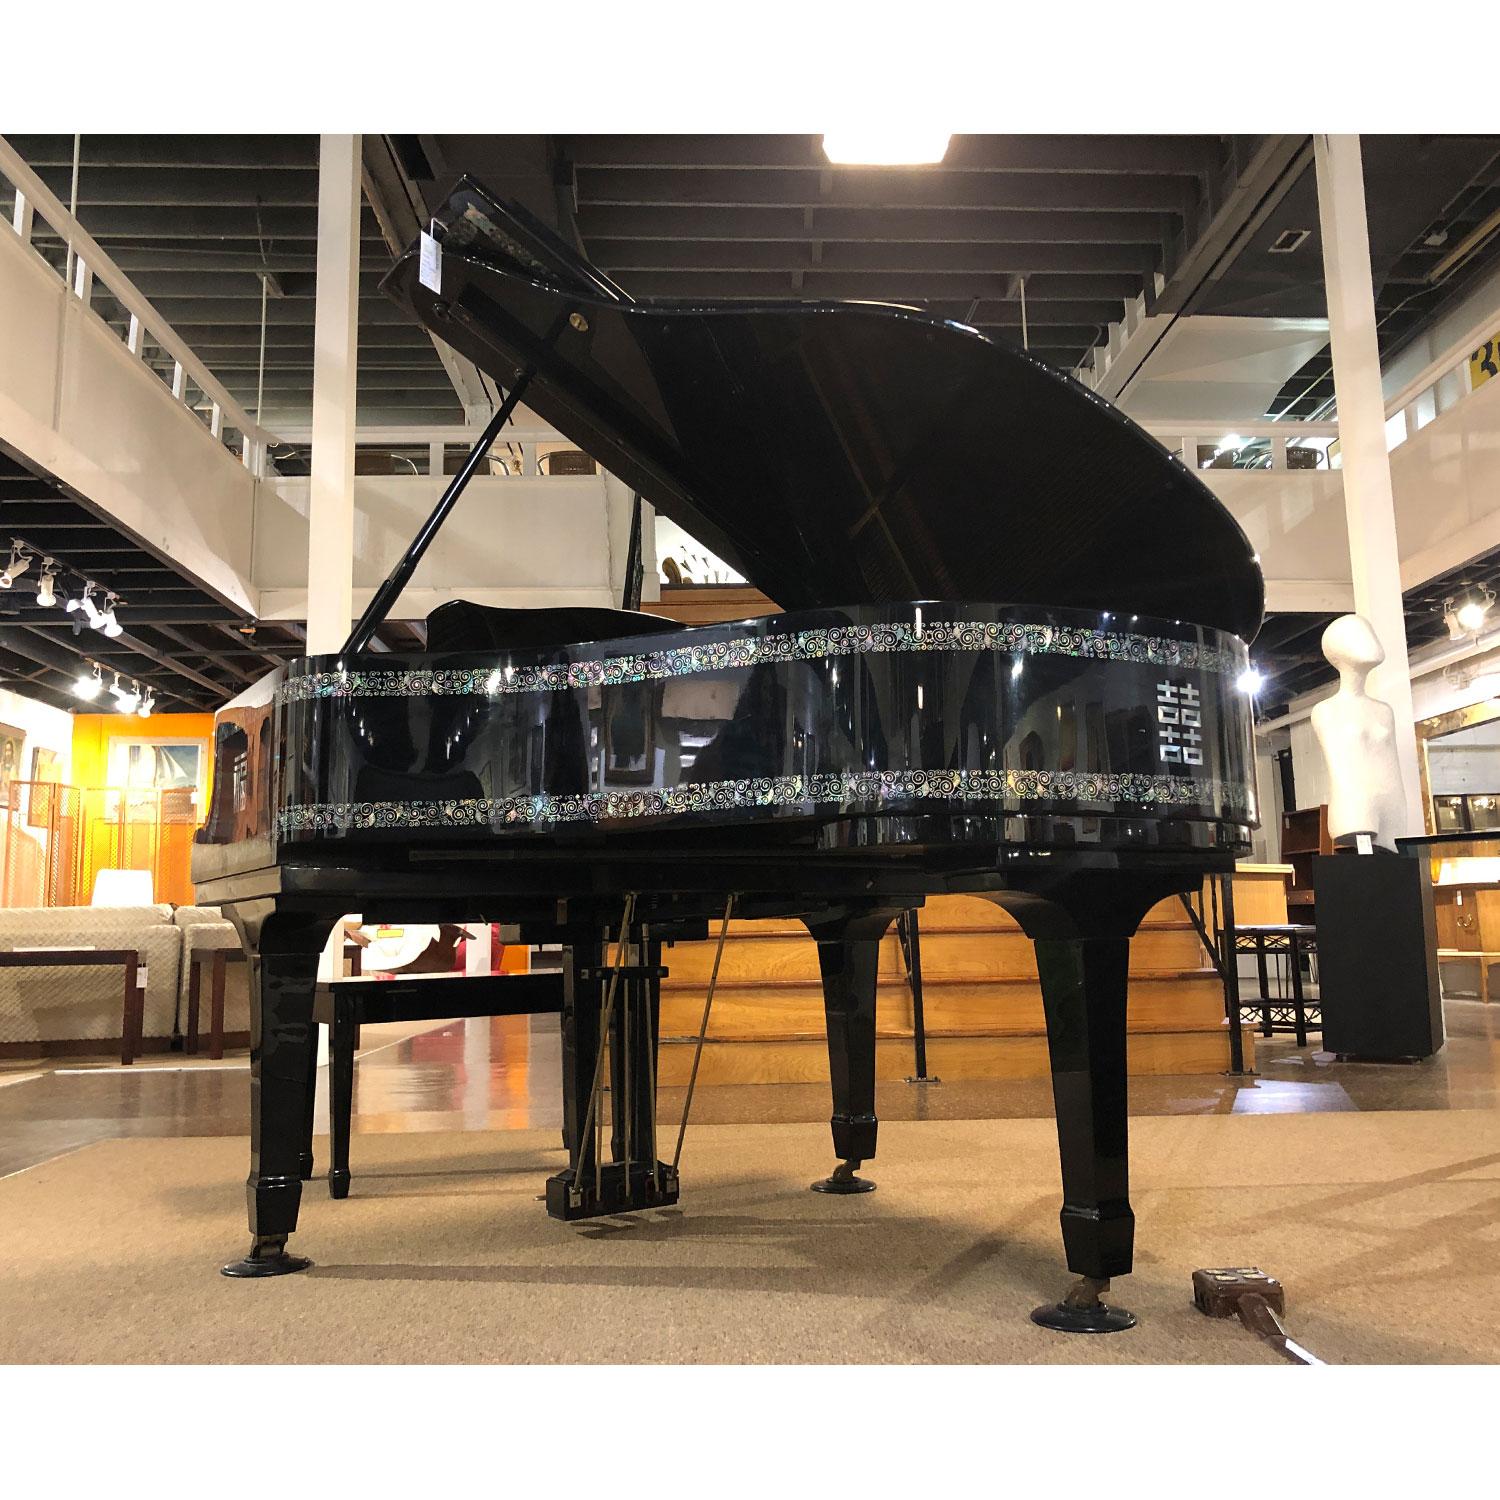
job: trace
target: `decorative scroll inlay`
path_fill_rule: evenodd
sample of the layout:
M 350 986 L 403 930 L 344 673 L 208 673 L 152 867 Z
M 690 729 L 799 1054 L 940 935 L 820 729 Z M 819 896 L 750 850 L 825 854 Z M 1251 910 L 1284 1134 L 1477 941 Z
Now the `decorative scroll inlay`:
M 1233 817 L 1249 817 L 1247 789 L 1217 780 L 1161 775 L 1008 770 L 986 771 L 932 771 L 912 770 L 756 778 L 687 784 L 669 789 L 621 790 L 595 794 L 293 805 L 282 810 L 277 820 L 282 834 L 356 829 L 545 826 L 562 823 L 594 823 L 756 807 L 805 807 L 860 812 L 908 802 L 982 803 L 1073 802 L 1084 804 L 1138 804 L 1151 807 L 1211 807 Z
M 313 673 L 288 679 L 278 690 L 283 702 L 345 697 L 496 696 L 620 685 L 770 664 L 899 652 L 992 652 L 1014 656 L 1055 655 L 1237 674 L 1246 665 L 1244 648 L 1211 646 L 1169 638 L 1087 628 L 1004 621 L 936 622 L 841 626 L 761 637 L 743 637 L 572 663 L 460 669 L 361 670 Z

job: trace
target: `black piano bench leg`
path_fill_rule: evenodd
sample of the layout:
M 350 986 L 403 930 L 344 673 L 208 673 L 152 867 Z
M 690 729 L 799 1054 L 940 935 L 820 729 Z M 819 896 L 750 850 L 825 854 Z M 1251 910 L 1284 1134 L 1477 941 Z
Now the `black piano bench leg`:
M 246 1187 L 252 1248 L 245 1258 L 220 1268 L 227 1277 L 261 1277 L 287 1274 L 305 1269 L 312 1262 L 286 1251 L 287 1240 L 296 1228 L 302 1188 L 302 1164 L 307 1148 L 307 1099 L 316 1053 L 316 1026 L 312 1015 L 319 957 L 330 923 L 304 914 L 271 911 L 252 933 L 251 998 L 251 1165 Z
M 831 1122 L 835 1154 L 841 1161 L 828 1178 L 811 1184 L 813 1191 L 837 1196 L 872 1192 L 877 1184 L 857 1175 L 857 1169 L 876 1154 L 878 1123 L 875 1111 L 876 1046 L 876 994 L 881 939 L 897 911 L 881 909 L 840 912 L 806 920 L 809 930 L 817 943 L 823 986 L 834 1113 Z
M 1132 1266 L 1134 1221 L 1129 1202 L 1126 1070 L 1126 1002 L 1129 938 L 1113 936 L 1039 938 L 1036 950 L 1047 1025 L 1064 1194 L 1061 1223 L 1068 1268 L 1083 1278 L 1059 1303 L 1034 1310 L 1032 1320 L 1043 1326 L 1067 1332 L 1113 1332 L 1134 1326 L 1134 1316 L 1100 1301 L 1111 1277 L 1128 1274 Z

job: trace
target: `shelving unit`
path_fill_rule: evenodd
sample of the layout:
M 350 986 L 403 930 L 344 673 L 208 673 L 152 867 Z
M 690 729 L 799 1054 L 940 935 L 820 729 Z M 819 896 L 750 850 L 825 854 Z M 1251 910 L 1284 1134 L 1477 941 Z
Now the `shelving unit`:
M 1321 804 L 1315 807 L 1284 812 L 1282 820 L 1281 855 L 1283 862 L 1292 866 L 1293 874 L 1285 895 L 1291 920 L 1308 924 L 1315 923 L 1313 861 L 1319 855 L 1332 854 L 1333 850 L 1328 828 L 1327 805 Z

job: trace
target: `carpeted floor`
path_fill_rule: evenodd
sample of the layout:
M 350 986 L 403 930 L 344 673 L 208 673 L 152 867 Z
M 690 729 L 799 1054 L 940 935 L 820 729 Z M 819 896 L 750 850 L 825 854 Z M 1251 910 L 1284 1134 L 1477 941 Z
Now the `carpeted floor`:
M 825 1129 L 794 1125 L 701 1127 L 689 1135 L 680 1210 L 571 1228 L 548 1221 L 535 1195 L 563 1159 L 552 1131 L 355 1136 L 353 1197 L 334 1204 L 320 1181 L 307 1188 L 296 1248 L 318 1263 L 306 1274 L 262 1282 L 226 1281 L 215 1268 L 244 1251 L 245 1143 L 231 1139 L 108 1141 L 0 1181 L 0 1362 L 1280 1362 L 1236 1324 L 1207 1321 L 1191 1307 L 1190 1274 L 1196 1266 L 1258 1264 L 1286 1283 L 1292 1334 L 1329 1362 L 1500 1362 L 1500 1112 L 1445 1112 L 1139 1119 L 1133 1123 L 1138 1270 L 1114 1294 L 1142 1319 L 1133 1332 L 1072 1339 L 1035 1328 L 1026 1313 L 1066 1287 L 1056 1220 L 1059 1193 L 1052 1122 L 1043 1119 L 883 1125 L 876 1194 L 836 1199 L 805 1190 L 829 1165 Z

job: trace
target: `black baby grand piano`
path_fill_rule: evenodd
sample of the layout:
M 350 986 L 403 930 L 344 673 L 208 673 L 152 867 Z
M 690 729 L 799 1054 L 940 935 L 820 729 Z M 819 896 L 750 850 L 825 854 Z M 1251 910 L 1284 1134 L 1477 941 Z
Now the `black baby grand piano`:
M 1063 1240 L 1078 1286 L 1037 1320 L 1083 1331 L 1129 1326 L 1098 1294 L 1131 1267 L 1133 1221 L 1127 1193 L 1125 1004 L 1129 937 L 1151 905 L 1231 866 L 1255 821 L 1250 705 L 1235 685 L 1262 614 L 1262 578 L 1244 534 L 1194 474 L 1114 409 L 1035 359 L 909 309 L 873 304 L 636 303 L 528 216 L 463 180 L 437 220 L 437 268 L 414 247 L 387 276 L 385 291 L 512 393 L 342 653 L 292 662 L 219 713 L 214 796 L 193 864 L 199 899 L 223 905 L 245 934 L 253 963 L 251 1251 L 232 1274 L 277 1274 L 308 1264 L 287 1251 L 310 1159 L 316 961 L 334 919 L 349 910 L 410 920 L 494 919 L 566 948 L 564 1103 L 569 1164 L 548 1183 L 547 1211 L 564 1220 L 675 1202 L 678 1176 L 655 1141 L 656 986 L 664 941 L 704 935 L 724 915 L 800 917 L 819 946 L 833 1090 L 834 1192 L 867 1188 L 854 1169 L 875 1154 L 875 985 L 879 939 L 895 916 L 933 892 L 971 892 L 1007 907 L 1035 941 L 1048 1028 L 1064 1188 Z M 786 613 L 690 629 L 638 611 L 496 611 L 456 601 L 435 612 L 422 656 L 362 649 L 519 397 L 764 590 Z M 603 1036 L 611 1037 L 610 1132 L 597 1117 Z

